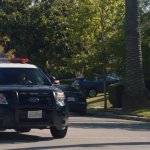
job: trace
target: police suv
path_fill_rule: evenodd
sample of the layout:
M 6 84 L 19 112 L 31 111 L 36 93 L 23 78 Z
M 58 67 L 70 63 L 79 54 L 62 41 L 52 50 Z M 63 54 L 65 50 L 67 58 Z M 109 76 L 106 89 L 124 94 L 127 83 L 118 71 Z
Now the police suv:
M 29 132 L 32 128 L 42 129 L 46 129 L 46 128 L 50 129 L 51 133 L 54 138 L 64 138 L 67 132 L 69 114 L 68 109 L 65 103 L 65 98 L 64 94 L 61 90 L 57 88 L 52 86 L 51 82 L 45 74 L 36 66 L 31 64 L 27 64 L 28 59 L 24 58 L 15 58 L 11 59 L 5 58 L 0 58 L 0 130 L 13 129 L 18 132 Z

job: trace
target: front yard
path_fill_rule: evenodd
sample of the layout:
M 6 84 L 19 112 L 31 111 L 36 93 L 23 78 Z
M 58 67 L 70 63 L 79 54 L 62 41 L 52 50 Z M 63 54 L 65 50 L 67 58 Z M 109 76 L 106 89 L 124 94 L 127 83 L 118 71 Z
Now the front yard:
M 93 98 L 89 98 L 87 99 L 88 107 L 88 112 L 99 113 L 105 113 L 103 112 L 111 113 L 115 113 L 113 112 L 117 113 L 116 112 L 120 114 L 124 114 L 133 115 L 137 116 L 150 118 L 150 108 L 147 107 L 147 108 L 134 109 L 130 110 L 124 110 L 120 108 L 112 108 L 112 106 L 109 101 L 108 99 L 107 102 L 107 110 L 104 110 L 104 96 L 103 94 L 99 94 L 98 96 Z

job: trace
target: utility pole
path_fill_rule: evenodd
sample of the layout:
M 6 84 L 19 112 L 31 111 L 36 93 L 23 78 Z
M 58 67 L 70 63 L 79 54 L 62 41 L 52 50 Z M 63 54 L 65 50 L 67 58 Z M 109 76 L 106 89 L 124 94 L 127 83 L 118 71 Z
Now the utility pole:
M 106 66 L 107 60 L 106 59 L 106 55 L 105 40 L 105 27 L 104 12 L 104 6 L 102 1 L 101 6 L 100 17 L 102 30 L 101 33 L 101 40 L 102 48 L 102 52 L 104 56 L 103 65 L 103 78 L 104 84 L 103 82 L 104 90 L 104 110 L 107 111 L 107 97 L 106 82 L 107 75 Z

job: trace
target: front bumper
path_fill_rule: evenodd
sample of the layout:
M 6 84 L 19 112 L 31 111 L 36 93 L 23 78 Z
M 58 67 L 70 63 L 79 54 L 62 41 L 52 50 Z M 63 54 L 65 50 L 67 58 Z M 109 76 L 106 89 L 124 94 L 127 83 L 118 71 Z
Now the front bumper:
M 28 127 L 29 128 L 49 128 L 50 126 L 54 126 L 58 128 L 59 129 L 63 129 L 68 123 L 69 114 L 68 110 L 66 106 L 60 107 L 59 107 L 56 109 L 40 108 L 32 109 L 30 108 L 26 109 L 21 108 L 23 109 L 16 108 L 18 109 L 14 109 L 8 106 L 0 106 L 0 128 L 3 129 L 13 129 L 21 127 L 24 128 Z M 30 117 L 29 119 L 29 115 L 28 113 L 32 111 L 36 112 L 41 111 L 43 115 L 38 118 L 37 115 L 34 119 L 34 117 Z

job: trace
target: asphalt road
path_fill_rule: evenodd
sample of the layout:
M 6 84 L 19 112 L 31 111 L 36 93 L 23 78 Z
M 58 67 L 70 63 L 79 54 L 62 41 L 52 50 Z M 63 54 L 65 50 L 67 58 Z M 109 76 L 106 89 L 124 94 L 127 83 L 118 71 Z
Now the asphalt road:
M 103 150 L 150 150 L 150 123 L 127 120 L 116 119 L 103 117 L 86 117 L 72 116 L 70 118 L 69 129 L 67 135 L 64 139 L 54 139 L 52 138 L 49 130 L 40 130 L 32 129 L 30 133 L 19 134 L 12 130 L 7 130 L 4 132 L 0 132 L 0 150 L 52 150 L 60 150 L 58 149 L 65 150 Z

